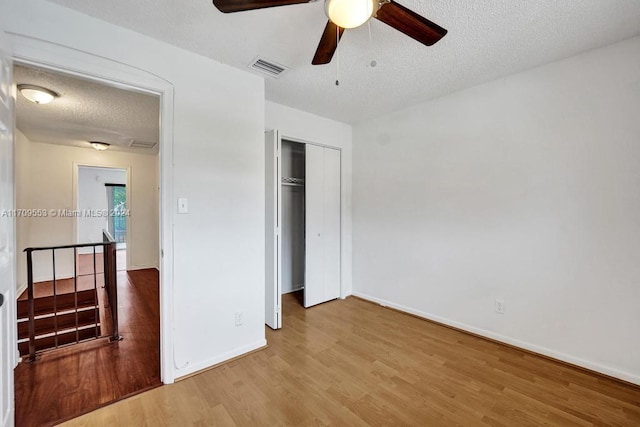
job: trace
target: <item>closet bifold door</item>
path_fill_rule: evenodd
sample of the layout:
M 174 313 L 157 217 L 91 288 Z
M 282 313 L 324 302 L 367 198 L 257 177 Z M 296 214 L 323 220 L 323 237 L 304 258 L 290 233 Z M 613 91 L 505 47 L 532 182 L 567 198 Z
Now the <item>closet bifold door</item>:
M 333 149 L 307 144 L 305 151 L 305 271 L 304 306 L 308 307 L 340 297 L 340 151 Z
M 266 208 L 265 215 L 265 323 L 274 330 L 282 327 L 281 304 L 281 243 L 280 239 L 281 219 L 281 161 L 280 157 L 281 149 L 281 139 L 278 132 L 274 130 L 265 133 L 265 201 Z

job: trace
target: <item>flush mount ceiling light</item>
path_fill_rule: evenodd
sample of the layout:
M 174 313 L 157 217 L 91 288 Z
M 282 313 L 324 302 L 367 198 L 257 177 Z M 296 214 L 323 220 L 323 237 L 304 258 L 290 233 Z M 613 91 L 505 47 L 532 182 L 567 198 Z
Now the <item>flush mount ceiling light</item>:
M 379 5 L 378 0 L 325 0 L 325 13 L 330 20 L 338 26 L 342 28 L 355 28 L 367 22 L 374 14 L 378 9 Z
M 111 144 L 103 142 L 95 141 L 91 141 L 90 143 L 93 147 L 94 148 L 99 151 L 103 151 L 107 149 L 110 145 Z
M 33 85 L 25 84 L 19 84 L 17 87 L 20 92 L 25 98 L 34 103 L 39 104 L 47 104 L 53 101 L 58 95 L 58 94 L 48 89 L 41 87 Z

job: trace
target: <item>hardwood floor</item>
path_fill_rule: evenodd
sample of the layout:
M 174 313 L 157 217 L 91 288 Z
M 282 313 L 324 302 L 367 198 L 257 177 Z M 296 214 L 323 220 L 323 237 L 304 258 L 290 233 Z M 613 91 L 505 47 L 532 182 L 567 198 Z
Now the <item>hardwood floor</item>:
M 640 426 L 640 388 L 631 386 L 438 325 L 354 298 L 326 303 L 306 310 L 301 307 L 295 295 L 284 297 L 284 328 L 278 331 L 267 330 L 268 348 L 171 385 L 160 387 L 82 416 L 65 424 L 71 426 L 117 425 L 185 426 L 190 425 L 207 426 L 336 425 L 345 426 L 390 425 L 431 426 L 448 425 L 488 425 L 492 426 L 557 425 L 583 426 L 594 425 Z
M 122 341 L 111 343 L 104 339 L 89 342 L 43 354 L 36 363 L 20 363 L 15 370 L 16 416 L 16 427 L 49 425 L 68 419 L 129 395 L 160 385 L 159 366 L 159 310 L 158 273 L 156 269 L 118 272 L 119 315 L 120 334 L 125 337 Z

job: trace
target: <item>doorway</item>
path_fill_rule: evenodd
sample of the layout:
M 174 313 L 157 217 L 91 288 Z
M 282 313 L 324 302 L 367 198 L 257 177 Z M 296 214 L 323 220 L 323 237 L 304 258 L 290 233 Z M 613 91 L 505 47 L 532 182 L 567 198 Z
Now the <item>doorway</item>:
M 266 132 L 266 168 L 266 260 L 265 295 L 265 323 L 274 330 L 282 327 L 282 294 L 294 293 L 302 304 L 306 308 L 340 297 L 341 291 L 341 172 L 341 150 L 281 137 L 277 130 Z
M 77 218 L 77 233 L 76 244 L 101 242 L 104 230 L 108 231 L 110 235 L 116 243 L 116 263 L 118 272 L 127 270 L 129 254 L 135 249 L 127 244 L 128 240 L 127 235 L 129 213 L 128 178 L 130 174 L 128 168 L 118 168 L 78 165 L 76 183 L 76 209 L 79 214 Z M 79 248 L 78 253 L 78 268 L 87 274 L 92 248 Z M 97 248 L 97 253 L 102 253 L 102 248 Z
M 55 99 L 46 111 L 17 94 L 16 169 L 17 208 L 30 208 L 32 203 L 52 214 L 42 218 L 28 218 L 26 225 L 18 218 L 18 252 L 26 248 L 101 243 L 103 238 L 102 230 L 108 230 L 118 246 L 117 271 L 118 304 L 111 304 L 100 289 L 107 269 L 97 258 L 103 256 L 100 246 L 78 247 L 65 254 L 62 249 L 55 255 L 55 270 L 46 264 L 51 258 L 35 259 L 34 270 L 43 274 L 35 277 L 34 286 L 40 286 L 37 297 L 47 298 L 65 280 L 74 284 L 67 293 L 83 292 L 83 282 L 92 282 L 97 289 L 96 317 L 101 321 L 95 327 L 96 335 L 101 334 L 105 325 L 103 313 L 118 311 L 120 335 L 125 339 L 112 343 L 105 335 L 64 348 L 44 349 L 34 363 L 20 363 L 15 371 L 16 421 L 28 424 L 47 424 L 54 423 L 135 393 L 160 385 L 159 223 L 159 132 L 160 98 L 156 95 L 131 92 L 56 71 L 22 64 L 16 67 L 14 84 L 49 85 L 68 105 L 77 102 L 70 118 L 56 108 Z M 117 102 L 140 109 L 147 104 L 153 109 L 149 115 L 142 111 L 131 120 L 144 125 L 147 116 L 156 133 L 147 138 L 145 130 L 129 127 L 126 121 L 120 126 L 106 108 L 122 111 Z M 107 140 L 108 150 L 98 151 L 90 142 L 94 139 Z M 47 372 L 63 372 L 62 377 L 49 376 Z M 50 411 L 32 411 L 33 407 L 50 408 Z M 54 302 L 52 319 L 59 315 Z M 24 269 L 24 259 L 19 259 L 19 265 Z

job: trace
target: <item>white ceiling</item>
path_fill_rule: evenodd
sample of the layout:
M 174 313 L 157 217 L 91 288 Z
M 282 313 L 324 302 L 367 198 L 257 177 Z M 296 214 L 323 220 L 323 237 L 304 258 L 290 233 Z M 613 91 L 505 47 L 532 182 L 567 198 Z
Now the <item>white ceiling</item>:
M 354 123 L 468 87 L 635 36 L 640 34 L 640 0 L 421 0 L 399 0 L 397 1 L 449 30 L 448 34 L 433 47 L 426 47 L 376 20 L 371 21 L 373 45 L 371 49 L 367 25 L 347 31 L 340 44 L 339 59 L 340 86 L 335 87 L 336 57 L 330 65 L 314 66 L 310 64 L 326 22 L 322 0 L 312 3 L 229 14 L 220 13 L 209 0 L 174 1 L 168 0 L 49 0 L 245 70 L 248 64 L 258 55 L 292 68 L 278 80 L 266 79 L 266 99 L 344 122 Z M 367 66 L 373 57 L 377 62 L 377 68 Z
M 159 97 L 125 90 L 70 76 L 48 71 L 16 65 L 14 69 L 14 83 L 19 84 L 30 84 L 47 88 L 61 95 L 51 103 L 44 105 L 37 105 L 18 94 L 16 108 L 16 124 L 18 129 L 32 141 L 91 148 L 88 141 L 101 141 L 111 144 L 110 150 L 154 154 L 158 152 L 158 145 L 151 149 L 129 147 L 134 141 L 158 143 L 159 137 Z

